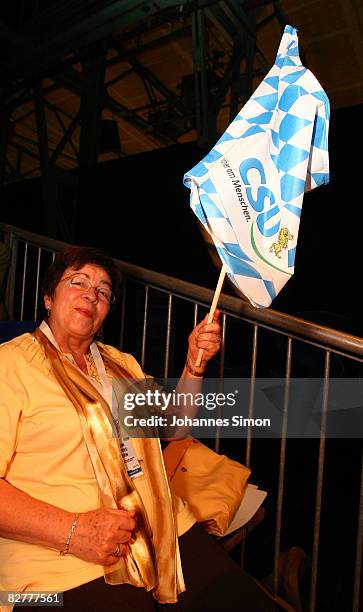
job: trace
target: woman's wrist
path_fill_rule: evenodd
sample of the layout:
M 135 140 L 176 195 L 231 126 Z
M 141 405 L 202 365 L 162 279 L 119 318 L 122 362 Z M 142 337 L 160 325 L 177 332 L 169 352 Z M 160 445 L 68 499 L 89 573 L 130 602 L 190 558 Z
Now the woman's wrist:
M 187 358 L 185 366 L 187 372 L 193 376 L 198 377 L 203 377 L 205 373 L 205 369 L 207 369 L 203 366 L 198 366 L 200 367 L 194 366 L 196 365 L 192 363 L 189 358 Z
M 73 520 L 69 530 L 64 541 L 64 543 L 61 550 L 60 551 L 60 556 L 64 556 L 68 554 L 73 534 L 78 522 L 79 516 L 78 512 L 73 515 Z

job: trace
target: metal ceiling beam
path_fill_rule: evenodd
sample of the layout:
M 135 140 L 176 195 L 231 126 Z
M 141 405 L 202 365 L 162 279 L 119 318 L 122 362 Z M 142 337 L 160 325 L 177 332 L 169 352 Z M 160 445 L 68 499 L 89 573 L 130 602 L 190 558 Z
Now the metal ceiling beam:
M 267 72 L 270 70 L 271 66 L 270 62 L 266 59 L 256 44 L 256 35 L 255 31 L 256 23 L 256 13 L 250 15 L 246 13 L 241 3 L 230 0 L 226 0 L 222 2 L 222 6 L 224 6 L 224 10 L 229 14 L 234 14 L 238 21 L 240 29 L 250 38 L 255 48 L 255 56 L 261 67 L 261 68 Z
M 263 7 L 267 5 L 272 3 L 272 0 L 245 0 L 243 4 L 243 9 L 246 11 L 254 10 L 254 9 Z
M 192 117 L 192 113 L 185 105 L 182 98 L 169 88 L 148 68 L 143 65 L 139 60 L 127 53 L 120 43 L 114 43 L 113 46 L 118 52 L 121 59 L 128 55 L 127 61 L 131 66 L 134 74 L 138 75 L 143 84 L 150 102 L 146 109 L 148 112 L 148 123 L 160 133 L 172 138 L 176 142 L 178 137 L 189 129 Z M 161 94 L 162 98 L 156 94 Z
M 274 11 L 271 13 L 256 24 L 256 30 L 257 30 L 264 27 L 266 25 L 279 17 L 279 14 L 275 11 Z
M 58 176 L 55 165 L 53 165 L 49 157 L 48 137 L 44 100 L 40 82 L 34 87 L 36 119 L 38 135 L 42 185 L 44 217 L 45 221 L 47 234 L 55 238 L 59 238 L 69 242 L 71 241 L 71 234 L 64 216 L 59 199 L 57 179 Z
M 197 88 L 197 107 L 199 115 L 199 137 L 203 133 L 204 144 L 212 142 L 217 135 L 216 126 L 217 115 L 233 82 L 239 78 L 239 85 L 231 94 L 231 110 L 236 107 L 241 90 L 240 63 L 245 52 L 247 65 L 245 81 L 252 80 L 252 64 L 255 41 L 254 22 L 255 12 L 248 15 L 244 9 L 247 3 L 240 0 L 159 0 L 155 2 L 144 0 L 77 0 L 60 0 L 25 23 L 18 34 L 12 60 L 6 68 L 10 95 L 41 74 L 54 79 L 55 83 L 43 91 L 42 104 L 51 107 L 44 96 L 45 92 L 54 91 L 59 87 L 64 87 L 81 97 L 84 91 L 81 113 L 84 125 L 89 127 L 81 132 L 81 163 L 95 163 L 100 119 L 102 105 L 163 145 L 175 144 L 179 141 L 163 131 L 163 126 L 154 126 L 135 111 L 121 104 L 106 93 L 106 87 L 111 86 L 114 80 L 104 84 L 104 63 L 102 71 L 87 82 L 87 74 L 83 75 L 72 67 L 95 41 L 103 40 L 108 47 L 113 47 L 120 53 L 119 58 L 111 58 L 105 65 L 112 65 L 124 60 L 128 61 L 148 89 L 152 103 L 149 108 L 164 113 L 163 106 L 168 105 L 175 114 L 175 121 L 187 119 L 190 124 L 191 110 L 185 106 L 181 97 L 171 90 L 149 69 L 134 56 L 147 48 L 159 45 L 166 39 L 184 34 L 189 25 L 160 39 L 151 41 L 144 46 L 131 50 L 125 50 L 121 41 L 135 37 L 135 33 L 171 19 L 187 17 L 197 10 L 200 16 L 205 9 L 216 25 L 226 32 L 233 45 L 233 52 L 222 77 L 211 96 L 208 90 L 208 60 L 204 43 L 196 53 L 194 60 Z M 77 126 L 77 118 L 71 118 L 71 124 L 67 127 L 60 121 L 64 134 L 48 159 L 49 163 L 54 162 L 62 155 L 67 142 L 75 149 L 71 136 Z M 9 100 L 12 110 L 30 99 L 26 89 L 15 99 Z M 266 70 L 271 67 L 257 50 L 257 57 Z M 126 27 L 130 30 L 114 36 L 114 32 Z M 160 101 L 154 92 L 158 92 L 164 98 Z M 95 98 L 94 92 L 95 86 L 98 92 Z
M 55 182 L 51 172 L 51 167 L 48 152 L 48 137 L 45 110 L 43 96 L 40 83 L 34 87 L 35 101 L 35 110 L 39 148 L 39 154 L 41 166 L 44 217 L 46 226 L 46 230 L 49 235 L 53 237 L 57 237 L 57 194 Z
M 19 178 L 16 173 L 16 171 L 13 167 L 10 161 L 7 158 L 6 163 L 6 165 L 10 171 L 13 178 Z
M 113 41 L 119 41 L 123 44 L 130 41 L 135 38 L 137 41 L 137 45 L 134 49 L 127 51 L 126 60 L 128 56 L 135 57 L 141 52 L 147 51 L 153 49 L 166 45 L 170 42 L 174 42 L 184 37 L 187 33 L 191 34 L 191 26 L 187 24 L 180 27 L 176 30 L 162 36 L 158 36 L 156 39 L 141 43 L 143 34 L 153 29 L 171 21 L 166 10 L 162 15 L 162 19 L 154 20 L 152 18 L 143 24 L 138 24 L 135 28 L 127 30 L 119 35 L 111 37 Z M 116 61 L 116 57 L 109 61 Z
M 21 165 L 22 155 L 22 151 L 18 150 L 17 152 L 16 169 L 17 174 L 21 175 Z
M 134 70 L 131 68 L 127 70 L 126 70 L 121 73 L 116 77 L 113 78 L 106 82 L 105 81 L 105 86 L 106 92 L 108 88 L 112 87 L 117 83 L 118 83 L 125 78 L 126 78 L 132 74 L 134 74 Z
M 240 77 L 240 66 L 241 62 L 246 56 L 246 50 L 247 46 L 244 40 L 235 40 L 233 47 L 232 55 L 226 67 L 222 78 L 216 89 L 214 97 L 214 103 L 216 106 L 216 111 L 224 101 L 228 90 L 234 81 Z M 252 57 L 253 53 L 254 48 L 252 48 Z
M 246 42 L 243 46 L 242 41 L 236 40 L 234 44 L 232 57 L 230 63 L 229 74 L 227 69 L 225 75 L 229 77 L 231 90 L 230 101 L 230 109 L 229 118 L 231 122 L 234 119 L 239 109 L 238 107 L 241 96 L 246 100 L 249 96 L 252 89 L 253 69 L 254 48 Z M 245 77 L 241 77 L 240 69 L 241 59 L 244 55 L 246 63 L 246 72 Z M 241 86 L 241 81 L 243 84 L 243 89 Z M 227 85 L 228 80 L 225 85 Z
M 14 110 L 24 104 L 26 104 L 34 99 L 34 93 L 30 88 L 26 88 L 20 95 L 15 95 L 12 97 L 8 97 L 7 104 Z M 43 95 L 45 96 L 49 93 L 56 91 L 60 88 L 59 85 L 54 84 L 43 88 Z M 18 118 L 15 120 L 17 121 L 20 119 Z
M 175 139 L 171 139 L 152 127 L 147 121 L 131 110 L 112 98 L 112 97 L 106 94 L 104 100 L 104 107 L 116 114 L 125 120 L 130 122 L 137 128 L 153 137 L 158 141 L 165 145 L 176 144 L 177 140 Z M 66 73 L 58 76 L 57 80 L 66 88 L 79 96 L 81 93 L 81 83 L 82 75 L 77 71 L 73 69 L 69 69 Z
M 5 177 L 6 157 L 7 148 L 7 144 L 9 136 L 9 130 L 10 114 L 9 109 L 5 107 L 6 108 L 2 108 L 0 116 L 0 183 L 2 183 Z
M 96 2 L 85 0 L 82 4 L 84 9 L 80 11 L 80 2 L 59 2 L 47 10 L 42 11 L 37 18 L 27 23 L 27 27 L 22 29 L 20 33 L 24 36 L 25 52 L 18 55 L 14 53 L 8 58 L 3 67 L 3 82 L 7 84 L 7 90 L 13 85 L 19 87 L 22 82 L 46 76 L 49 71 L 58 70 L 65 56 L 87 45 L 111 36 L 116 32 L 144 19 L 159 15 L 168 21 L 185 17 L 198 7 L 207 7 L 215 4 L 220 0 L 160 0 L 154 2 L 143 0 L 100 0 Z M 31 40 L 37 40 L 36 44 L 32 44 Z
M 166 101 L 170 102 L 184 115 L 189 114 L 180 97 L 178 96 L 170 89 L 149 69 L 144 66 L 137 58 L 130 57 L 126 60 L 132 67 L 135 73 L 152 85 L 157 91 L 163 95 Z M 118 42 L 113 45 L 119 54 L 121 59 L 123 58 L 124 49 Z
M 362 38 L 362 27 L 360 23 L 359 15 L 357 7 L 353 5 L 352 0 L 338 0 L 338 3 L 345 18 L 351 37 L 355 57 L 360 70 L 360 76 L 363 80 L 363 61 Z
M 11 140 L 8 144 L 8 146 L 15 148 L 18 152 L 24 153 L 33 159 L 35 159 L 39 162 L 40 160 L 39 155 L 35 154 L 34 152 L 13 140 Z
M 73 119 L 67 129 L 65 130 L 63 135 L 57 146 L 52 153 L 50 158 L 53 163 L 55 163 L 59 156 L 63 151 L 69 141 L 72 145 L 71 137 L 79 123 L 80 112 L 73 118 Z
M 28 138 L 21 134 L 15 133 L 14 138 L 18 141 L 20 141 L 32 146 L 39 150 L 39 146 L 37 141 L 35 141 L 30 138 Z M 63 151 L 61 154 L 64 158 L 71 162 L 75 162 L 77 158 L 77 156 L 73 157 L 67 154 Z M 54 150 L 50 145 L 49 140 L 48 142 L 48 148 L 49 152 Z M 52 168 L 56 168 L 55 164 Z M 37 159 L 40 159 L 38 154 Z M 12 139 L 10 143 L 13 141 Z
M 62 118 L 61 113 L 58 108 L 53 108 L 54 115 L 56 118 L 58 123 L 63 131 L 64 135 L 67 131 L 67 129 L 64 123 Z M 74 153 L 74 160 L 78 160 L 79 157 L 79 153 L 73 142 L 72 138 L 72 134 L 70 134 L 69 137 L 68 141 Z M 71 123 L 72 123 L 74 119 L 80 114 L 78 112 L 75 118 L 71 117 Z M 62 157 L 66 156 L 63 150 L 62 153 Z
M 26 55 L 14 56 L 4 68 L 3 79 L 9 83 L 15 80 L 32 78 L 42 76 L 53 66 L 60 62 L 66 54 L 109 36 L 119 29 L 124 28 L 144 18 L 157 13 L 166 8 L 197 4 L 199 0 L 162 0 L 158 2 L 145 2 L 145 0 L 109 0 L 106 4 L 104 0 L 97 3 L 86 15 L 84 11 L 79 12 L 79 6 L 73 6 L 74 11 L 70 10 L 66 13 L 67 19 L 57 20 L 59 5 L 57 4 L 54 10 L 49 10 L 45 19 L 38 19 L 33 22 L 32 29 L 23 31 L 25 36 L 30 32 L 34 35 L 37 22 L 41 23 L 40 31 L 43 36 L 45 31 L 48 38 L 35 45 L 25 41 L 26 49 Z M 91 2 L 86 2 L 85 6 L 91 6 Z M 68 4 L 72 10 L 72 3 Z
M 192 33 L 193 55 L 195 94 L 195 103 L 196 125 L 198 136 L 198 141 L 201 146 L 206 146 L 216 139 L 216 117 L 211 112 L 211 108 L 208 102 L 208 81 L 205 38 L 205 15 L 203 9 L 197 9 L 192 16 Z
M 170 41 L 175 41 L 184 36 L 188 31 L 191 35 L 191 27 L 188 25 L 175 31 L 141 45 L 132 50 L 125 51 L 122 56 L 115 56 L 106 61 L 106 68 L 116 65 L 131 58 L 135 58 L 139 54 L 149 50 L 154 49 L 166 44 Z M 12 106 L 14 109 L 28 102 L 33 99 L 33 93 L 29 93 L 29 87 L 19 95 L 11 100 Z M 115 42 L 120 41 L 121 43 L 125 40 L 139 36 L 141 31 L 150 30 L 150 26 L 141 30 L 138 28 L 131 33 L 128 32 L 110 40 L 108 46 L 113 47 Z M 67 58 L 62 64 L 57 66 L 57 74 L 64 72 L 67 68 L 81 61 L 77 52 L 71 59 Z M 59 90 L 62 86 L 55 82 L 53 85 L 43 88 L 44 95 Z M 112 86 L 113 81 L 107 82 L 105 87 Z M 50 75 L 50 78 L 55 78 L 55 75 Z M 128 71 L 126 75 L 132 71 Z M 118 78 L 114 80 L 117 82 Z M 167 21 L 165 16 L 165 21 Z
M 195 7 L 216 5 L 217 0 L 162 0 L 157 3 L 129 0 L 112 0 L 95 2 L 91 0 L 84 0 L 75 6 L 73 2 L 64 0 L 41 12 L 36 18 L 29 20 L 21 30 L 17 43 L 22 52 L 17 53 L 7 69 L 8 78 L 15 82 L 15 88 L 24 87 L 24 79 L 33 78 L 35 74 L 44 74 L 45 69 L 58 71 L 60 66 L 54 66 L 54 61 L 61 61 L 67 51 L 74 51 L 75 44 L 78 49 L 90 41 L 112 34 L 117 27 L 124 27 L 144 17 L 161 16 L 167 12 L 174 11 L 174 18 L 189 14 Z M 126 120 L 131 122 L 139 129 L 152 135 L 163 144 L 174 144 L 178 140 L 162 133 L 162 128 L 153 127 L 136 113 L 115 101 L 109 96 L 105 96 L 105 106 Z M 150 71 L 134 58 L 132 61 L 134 70 L 148 83 L 165 97 L 165 103 L 172 104 L 181 114 L 181 118 L 190 118 L 190 112 L 185 107 L 180 97 L 170 90 Z M 68 66 L 76 61 L 75 55 L 66 59 Z M 36 32 L 40 35 L 36 45 L 28 41 L 37 39 Z M 24 97 L 24 92 L 14 105 L 20 104 Z M 78 72 L 69 68 L 73 74 Z M 90 131 L 85 132 L 90 138 Z M 83 149 L 90 151 L 90 146 Z M 77 95 L 81 95 L 78 87 Z M 50 88 L 54 92 L 54 85 Z
M 232 42 L 232 54 L 224 70 L 223 75 L 216 83 L 212 90 L 210 83 L 212 70 L 208 65 L 204 40 L 205 36 L 204 18 L 201 10 L 196 11 L 193 21 L 193 48 L 194 70 L 196 86 L 196 110 L 198 135 L 200 144 L 205 146 L 213 144 L 217 137 L 217 119 L 219 111 L 225 100 L 229 89 L 231 89 L 230 115 L 232 120 L 237 112 L 237 106 L 242 92 L 246 100 L 252 91 L 253 63 L 256 48 L 255 35 L 255 15 L 249 16 L 244 13 L 240 2 L 222 1 L 206 10 L 205 13 L 215 26 L 223 31 Z M 243 76 L 244 91 L 241 92 L 241 78 L 240 69 L 242 59 L 246 59 L 246 70 Z
M 178 142 L 176 138 L 175 139 L 167 136 L 156 129 L 144 119 L 117 101 L 106 95 L 105 102 L 105 107 L 125 120 L 128 121 L 138 128 L 144 133 L 165 145 L 177 144 Z
M 79 165 L 82 166 L 92 165 L 97 163 L 100 140 L 102 111 L 105 95 L 104 87 L 105 71 L 106 49 L 103 45 L 101 47 L 98 45 L 92 47 L 84 58 L 82 62 L 81 99 L 80 110 L 81 128 L 79 152 Z
M 244 8 L 241 7 L 241 3 L 231 2 L 228 0 L 221 3 L 221 8 L 227 17 L 235 27 L 236 33 L 233 39 L 233 50 L 231 59 L 225 70 L 224 75 L 219 87 L 217 94 L 217 101 L 219 95 L 219 104 L 222 104 L 225 98 L 229 87 L 231 87 L 230 120 L 233 120 L 238 111 L 238 104 L 241 96 L 245 102 L 252 94 L 253 86 L 253 78 L 254 74 L 253 65 L 256 52 L 256 26 L 255 13 L 251 15 L 246 14 Z M 242 77 L 240 69 L 242 59 L 245 59 L 245 72 Z M 269 70 L 270 65 L 266 66 Z
M 53 27 L 62 27 L 67 20 L 75 20 L 77 16 L 81 13 L 85 16 L 86 12 L 98 3 L 93 0 L 77 0 L 77 3 L 73 0 L 58 0 L 55 2 L 49 3 L 49 5 L 34 16 L 30 17 L 27 21 L 23 23 L 22 32 L 26 34 L 30 33 L 39 34 L 43 33 L 45 27 L 49 26 L 49 23 L 53 23 Z
M 62 115 L 68 119 L 72 121 L 74 119 L 73 115 L 72 115 L 63 109 L 54 104 L 52 104 L 45 98 L 46 92 L 47 94 L 48 89 L 43 89 L 43 92 L 44 102 L 47 108 L 52 111 L 56 115 L 59 122 L 64 132 L 65 128 L 66 129 L 61 119 L 59 119 L 59 115 Z
M 207 13 L 208 17 L 214 16 L 214 21 L 218 28 L 222 28 L 232 43 L 236 35 L 238 35 L 238 27 L 235 21 L 234 23 L 219 4 L 214 6 L 209 8 Z

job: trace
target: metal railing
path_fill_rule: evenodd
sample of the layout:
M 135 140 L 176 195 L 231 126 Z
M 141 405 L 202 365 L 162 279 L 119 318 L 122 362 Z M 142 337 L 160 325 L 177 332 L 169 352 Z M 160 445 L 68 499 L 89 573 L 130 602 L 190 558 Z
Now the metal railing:
M 256 309 L 243 300 L 227 295 L 221 295 L 219 306 L 221 313 L 223 343 L 215 376 L 244 376 L 250 379 L 248 417 L 253 416 L 255 387 L 257 377 L 272 373 L 285 379 L 280 438 L 272 448 L 277 475 L 272 477 L 274 492 L 270 496 L 274 501 L 274 507 L 270 509 L 274 538 L 271 555 L 273 562 L 273 586 L 276 595 L 279 587 L 279 552 L 284 539 L 285 506 L 291 486 L 285 479 L 289 469 L 289 443 L 287 429 L 290 406 L 290 380 L 297 365 L 306 369 L 313 364 L 315 368 L 313 376 L 321 376 L 323 383 L 320 435 L 314 446 L 311 440 L 306 452 L 310 455 L 312 447 L 315 460 L 315 470 L 305 475 L 307 481 L 315 481 L 310 490 L 314 489 L 309 505 L 311 528 L 310 550 L 312 559 L 309 612 L 321 609 L 319 602 L 324 596 L 324 584 L 319 585 L 319 575 L 323 575 L 328 554 L 322 552 L 322 531 L 327 510 L 324 495 L 328 441 L 326 433 L 329 398 L 329 382 L 334 373 L 349 372 L 348 376 L 361 376 L 363 359 L 363 339 L 325 326 L 269 309 Z M 186 334 L 207 311 L 214 295 L 211 290 L 124 262 L 116 261 L 124 277 L 120 315 L 112 314 L 110 325 L 103 330 L 104 339 L 135 355 L 145 370 L 153 372 L 157 377 L 166 379 L 182 369 Z M 65 246 L 63 243 L 0 223 L 0 236 L 11 248 L 11 260 L 6 297 L 7 307 L 13 318 L 19 320 L 40 320 L 44 314 L 41 297 L 41 279 L 45 269 L 53 260 L 56 252 Z M 359 612 L 363 519 L 363 464 L 358 466 L 355 460 L 361 453 L 360 449 L 349 469 L 355 471 L 354 494 L 349 495 L 350 516 L 354 516 L 354 528 L 345 521 L 340 530 L 350 530 L 350 558 L 339 559 L 345 567 L 350 566 L 351 594 L 345 598 L 344 609 Z M 255 441 L 249 430 L 244 441 L 244 462 L 253 469 L 254 478 L 264 483 L 264 469 L 258 464 L 264 452 L 259 445 L 253 453 Z M 302 346 L 306 352 L 303 362 L 295 358 L 301 354 Z M 221 440 L 216 435 L 216 450 L 220 451 Z M 338 530 L 336 526 L 333 534 L 336 541 Z M 296 479 L 302 478 L 297 468 Z M 342 495 L 341 491 L 335 491 L 335 495 Z

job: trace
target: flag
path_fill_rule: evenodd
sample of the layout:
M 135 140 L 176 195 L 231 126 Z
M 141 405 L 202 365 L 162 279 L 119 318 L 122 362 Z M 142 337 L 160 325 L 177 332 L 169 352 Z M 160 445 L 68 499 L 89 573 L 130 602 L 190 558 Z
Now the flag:
M 313 74 L 302 65 L 299 55 L 297 32 L 295 28 L 286 25 L 273 67 L 206 157 L 184 175 L 184 184 L 191 189 L 190 203 L 193 211 L 212 238 L 220 258 L 227 268 L 228 277 L 255 307 L 268 307 L 293 274 L 301 211 L 304 192 L 329 182 L 328 134 L 330 107 L 328 97 Z

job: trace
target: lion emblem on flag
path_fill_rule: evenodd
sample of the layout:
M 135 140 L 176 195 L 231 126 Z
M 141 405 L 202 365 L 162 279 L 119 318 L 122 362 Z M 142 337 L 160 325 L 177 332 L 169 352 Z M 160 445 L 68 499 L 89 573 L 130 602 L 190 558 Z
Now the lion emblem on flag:
M 288 228 L 284 227 L 279 232 L 277 242 L 275 242 L 271 245 L 269 250 L 270 252 L 274 252 L 277 257 L 281 259 L 281 253 L 282 249 L 286 249 L 288 245 L 288 241 L 293 239 L 293 235 L 289 232 Z

